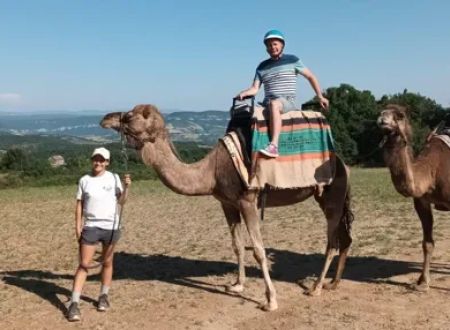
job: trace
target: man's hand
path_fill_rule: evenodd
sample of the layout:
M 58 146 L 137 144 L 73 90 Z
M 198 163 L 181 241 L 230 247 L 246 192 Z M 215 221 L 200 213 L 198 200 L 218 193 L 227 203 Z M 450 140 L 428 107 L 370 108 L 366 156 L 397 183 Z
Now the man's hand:
M 131 187 L 131 183 L 132 183 L 130 174 L 125 174 L 124 176 L 124 180 L 125 188 L 129 188 L 130 185 Z

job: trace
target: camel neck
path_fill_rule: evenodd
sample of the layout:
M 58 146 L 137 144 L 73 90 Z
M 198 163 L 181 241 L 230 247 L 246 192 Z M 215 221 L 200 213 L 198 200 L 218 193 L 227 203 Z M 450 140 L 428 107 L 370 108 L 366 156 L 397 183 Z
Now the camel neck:
M 141 152 L 141 156 L 143 160 L 147 165 L 151 165 L 155 170 L 162 181 L 166 186 L 175 192 L 184 195 L 211 195 L 215 182 L 215 165 L 214 158 L 215 150 L 209 153 L 204 159 L 192 164 L 186 164 L 179 160 L 174 151 L 168 137 L 158 137 L 154 143 L 146 142 Z
M 426 191 L 426 186 L 423 185 L 424 181 L 418 182 L 417 177 L 424 177 L 423 166 L 417 163 L 413 156 L 412 147 L 403 141 L 395 143 L 391 143 L 391 147 L 385 148 L 384 153 L 385 161 L 390 170 L 392 180 L 397 191 L 404 196 L 409 197 L 421 197 Z

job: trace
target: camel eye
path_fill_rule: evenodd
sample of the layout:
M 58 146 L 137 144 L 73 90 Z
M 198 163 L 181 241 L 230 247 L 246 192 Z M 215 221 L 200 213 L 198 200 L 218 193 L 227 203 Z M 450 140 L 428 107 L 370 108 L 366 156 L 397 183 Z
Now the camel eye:
M 396 119 L 399 120 L 403 120 L 405 118 L 405 114 L 402 112 L 400 112 L 396 114 Z

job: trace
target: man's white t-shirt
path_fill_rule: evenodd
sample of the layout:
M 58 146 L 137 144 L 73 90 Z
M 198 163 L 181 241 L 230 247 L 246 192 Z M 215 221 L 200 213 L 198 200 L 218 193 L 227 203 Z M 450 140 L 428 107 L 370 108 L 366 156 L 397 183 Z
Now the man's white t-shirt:
M 83 213 L 85 221 L 83 226 L 93 227 L 97 227 L 108 230 L 117 229 L 119 224 L 118 221 L 120 210 L 117 202 L 117 198 L 122 193 L 123 189 L 119 176 L 108 171 L 106 171 L 100 176 L 84 175 L 79 181 L 76 199 L 83 201 Z M 115 222 L 115 229 L 113 227 Z

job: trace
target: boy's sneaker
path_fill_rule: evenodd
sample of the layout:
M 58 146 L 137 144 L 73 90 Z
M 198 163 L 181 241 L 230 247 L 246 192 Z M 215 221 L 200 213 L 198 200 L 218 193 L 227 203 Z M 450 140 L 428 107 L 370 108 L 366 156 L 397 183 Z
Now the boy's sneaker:
M 98 301 L 97 310 L 103 312 L 109 309 L 110 305 L 108 300 L 108 296 L 106 294 L 102 294 L 101 296 L 100 294 Z
M 67 317 L 68 321 L 72 322 L 76 321 L 80 321 L 81 317 L 81 314 L 78 305 L 78 303 L 74 302 L 72 302 L 69 307 L 67 313 Z
M 278 147 L 275 145 L 271 143 L 270 143 L 266 146 L 267 147 L 258 151 L 265 155 L 269 157 L 275 158 L 279 156 L 278 151 Z

